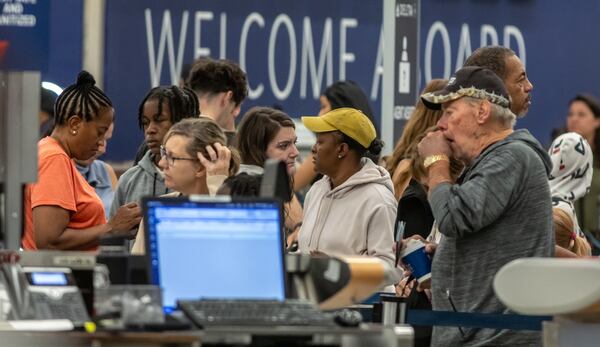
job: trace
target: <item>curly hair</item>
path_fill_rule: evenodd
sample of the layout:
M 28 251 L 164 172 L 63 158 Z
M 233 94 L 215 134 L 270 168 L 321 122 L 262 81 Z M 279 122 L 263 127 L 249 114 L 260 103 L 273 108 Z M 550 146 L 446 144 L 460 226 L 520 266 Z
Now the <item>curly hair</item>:
M 217 60 L 209 58 L 199 58 L 194 63 L 189 74 L 187 81 L 188 86 L 201 97 L 220 93 L 230 91 L 232 92 L 232 99 L 237 107 L 247 97 L 248 91 L 246 74 L 238 65 L 231 61 L 223 59 Z
M 508 48 L 501 46 L 487 46 L 485 47 L 481 47 L 474 51 L 466 60 L 463 66 L 478 66 L 486 68 L 492 71 L 503 80 L 505 80 L 507 76 L 506 65 L 506 58 L 517 54 L 514 51 Z

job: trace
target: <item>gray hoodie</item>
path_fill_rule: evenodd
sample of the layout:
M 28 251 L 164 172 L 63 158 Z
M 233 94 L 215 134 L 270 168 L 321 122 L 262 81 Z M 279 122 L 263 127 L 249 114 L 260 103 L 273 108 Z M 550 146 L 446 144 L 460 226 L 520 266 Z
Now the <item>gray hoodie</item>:
M 115 215 L 119 207 L 130 202 L 136 202 L 141 205 L 141 198 L 145 196 L 157 196 L 172 192 L 164 184 L 164 179 L 151 159 L 151 151 L 148 150 L 139 162 L 122 174 L 119 179 L 118 184 L 111 207 L 110 213 L 110 217 Z
M 494 276 L 501 267 L 514 259 L 526 257 L 552 257 L 554 252 L 554 233 L 552 227 L 552 209 L 548 178 L 552 165 L 547 153 L 527 130 L 517 130 L 507 137 L 486 148 L 465 170 L 456 184 L 440 184 L 431 192 L 430 203 L 442 237 L 434 256 L 432 268 L 432 304 L 434 310 L 480 313 L 511 313 L 495 296 L 492 286 Z M 457 327 L 434 327 L 432 346 L 541 346 L 541 332 L 486 329 L 462 328 L 462 334 Z
M 325 176 L 313 185 L 307 194 L 304 205 L 304 219 L 299 235 L 299 251 L 306 253 L 313 251 L 319 251 L 331 255 L 357 256 L 362 255 L 378 257 L 393 268 L 394 256 L 392 251 L 394 223 L 396 216 L 397 202 L 393 193 L 393 184 L 387 171 L 383 168 L 374 164 L 370 159 L 363 158 L 362 169 L 336 188 L 332 189 L 330 178 Z

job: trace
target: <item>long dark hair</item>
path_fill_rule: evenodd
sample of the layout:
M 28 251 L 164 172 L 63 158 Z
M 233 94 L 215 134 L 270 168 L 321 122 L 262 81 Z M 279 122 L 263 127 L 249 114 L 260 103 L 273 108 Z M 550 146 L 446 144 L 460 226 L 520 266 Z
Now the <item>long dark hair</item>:
M 590 95 L 586 94 L 579 94 L 569 101 L 569 108 L 573 102 L 580 101 L 587 105 L 587 107 L 591 110 L 593 114 L 595 119 L 600 118 L 600 104 L 596 98 Z M 600 149 L 600 126 L 595 129 L 594 143 L 589 145 L 593 148 L 592 149 L 594 156 L 594 167 L 600 167 Z
M 238 127 L 236 138 L 236 146 L 239 150 L 242 164 L 253 165 L 263 167 L 267 158 L 266 153 L 268 145 L 275 137 L 281 128 L 290 127 L 295 129 L 295 125 L 291 118 L 284 112 L 270 107 L 253 107 L 245 113 L 241 122 Z

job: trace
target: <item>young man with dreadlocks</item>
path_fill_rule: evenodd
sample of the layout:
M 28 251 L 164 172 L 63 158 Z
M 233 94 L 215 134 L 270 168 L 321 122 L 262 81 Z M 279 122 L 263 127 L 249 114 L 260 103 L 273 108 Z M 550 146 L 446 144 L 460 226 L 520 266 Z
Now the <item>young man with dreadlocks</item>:
M 63 91 L 56 101 L 54 117 L 55 126 L 50 136 L 42 138 L 38 143 L 38 181 L 26 187 L 24 202 L 25 228 L 22 245 L 25 250 L 48 249 L 77 250 L 95 250 L 101 237 L 128 231 L 140 221 L 141 215 L 140 208 L 134 203 L 116 208 L 112 218 L 107 222 L 102 202 L 94 190 L 79 173 L 72 159 L 85 160 L 95 156 L 105 139 L 105 135 L 113 121 L 114 111 L 111 101 L 99 88 L 95 87 L 95 80 L 88 72 L 82 71 L 78 76 L 76 84 L 70 86 Z
M 160 149 L 165 135 L 173 125 L 186 118 L 197 118 L 199 114 L 198 100 L 194 92 L 187 88 L 180 88 L 176 86 L 160 86 L 151 89 L 139 106 L 138 117 L 139 126 L 143 129 L 146 143 L 148 149 L 140 161 L 134 166 L 126 171 L 119 179 L 118 185 L 111 208 L 110 216 L 114 215 L 117 211 L 118 206 L 132 202 L 139 202 L 143 196 L 157 196 L 172 192 L 164 185 L 164 179 L 158 165 L 161 158 Z

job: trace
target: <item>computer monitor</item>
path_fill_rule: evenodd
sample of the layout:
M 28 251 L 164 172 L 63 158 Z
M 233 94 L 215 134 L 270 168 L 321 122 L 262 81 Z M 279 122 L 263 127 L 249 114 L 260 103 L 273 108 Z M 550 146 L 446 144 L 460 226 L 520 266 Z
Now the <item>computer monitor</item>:
M 290 202 L 293 195 L 293 188 L 287 170 L 286 164 L 282 161 L 274 159 L 267 159 L 264 164 L 264 174 L 261 183 L 260 196 L 264 198 L 277 198 L 284 202 Z
M 161 286 L 163 293 L 163 305 L 167 313 L 176 306 L 176 300 L 185 299 L 212 298 L 217 299 L 247 299 L 284 300 L 286 296 L 283 232 L 282 227 L 282 207 L 278 200 L 257 199 L 228 201 L 211 201 L 182 198 L 146 198 L 144 204 L 146 250 L 152 284 Z

